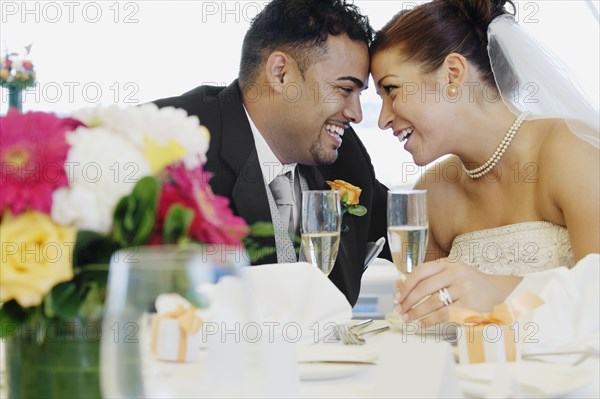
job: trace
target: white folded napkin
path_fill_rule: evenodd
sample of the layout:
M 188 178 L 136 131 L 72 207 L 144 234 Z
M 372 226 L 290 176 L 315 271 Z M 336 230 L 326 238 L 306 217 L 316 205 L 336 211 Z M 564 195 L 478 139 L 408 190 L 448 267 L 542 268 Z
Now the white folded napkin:
M 288 264 L 273 264 L 248 267 L 241 269 L 241 275 L 248 284 L 252 300 L 255 304 L 262 323 L 276 323 L 276 327 L 284 331 L 290 341 L 316 342 L 321 341 L 332 332 L 334 324 L 340 324 L 349 322 L 352 316 L 352 309 L 346 298 L 330 280 L 319 270 L 309 263 L 299 262 Z M 296 339 L 297 332 L 302 336 Z
M 526 275 L 523 280 L 510 295 L 508 299 L 516 298 L 526 291 L 536 292 L 546 303 L 535 309 L 519 319 L 523 354 L 551 352 L 573 350 L 588 350 L 598 352 L 599 341 L 598 337 L 600 321 L 600 255 L 592 254 L 584 258 L 571 269 L 563 267 Z
M 351 308 L 345 297 L 321 271 L 307 263 L 293 263 L 256 266 L 241 268 L 239 277 L 231 276 L 222 277 L 214 287 L 199 287 L 211 299 L 211 311 L 204 325 L 212 329 L 204 329 L 207 336 L 207 364 L 211 364 L 210 370 L 206 372 L 206 379 L 220 386 L 227 386 L 232 381 L 249 392 L 248 396 L 269 397 L 296 397 L 299 391 L 299 376 L 296 352 L 296 342 L 308 343 L 320 340 L 333 331 L 334 324 L 348 322 L 351 318 Z

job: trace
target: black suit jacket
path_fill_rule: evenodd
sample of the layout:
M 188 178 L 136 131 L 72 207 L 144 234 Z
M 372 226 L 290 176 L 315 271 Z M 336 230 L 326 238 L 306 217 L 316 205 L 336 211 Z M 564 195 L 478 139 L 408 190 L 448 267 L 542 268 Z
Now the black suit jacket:
M 180 96 L 154 101 L 160 107 L 171 106 L 184 109 L 190 115 L 196 115 L 202 124 L 208 128 L 211 138 L 205 168 L 214 174 L 210 184 L 215 193 L 230 198 L 232 210 L 249 224 L 261 221 L 271 222 L 270 207 L 249 121 L 243 108 L 241 95 L 237 80 L 227 87 L 201 86 Z M 387 188 L 376 180 L 370 158 L 353 129 L 346 129 L 337 161 L 332 166 L 314 167 L 299 165 L 301 172 L 311 189 L 329 189 L 325 181 L 341 179 L 361 188 L 360 203 L 368 209 L 367 215 L 359 217 L 345 214 L 341 226 L 348 226 L 342 234 L 337 260 L 329 278 L 346 296 L 352 306 L 356 303 L 359 293 L 367 242 L 376 240 L 386 234 L 386 208 Z M 276 263 L 276 255 L 261 258 L 259 263 Z M 274 237 L 262 242 L 268 246 L 275 247 Z M 386 245 L 383 256 L 391 258 Z

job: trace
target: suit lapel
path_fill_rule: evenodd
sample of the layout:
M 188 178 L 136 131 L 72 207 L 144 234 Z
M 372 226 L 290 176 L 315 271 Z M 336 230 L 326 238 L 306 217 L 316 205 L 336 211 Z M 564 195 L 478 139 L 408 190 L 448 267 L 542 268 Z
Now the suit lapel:
M 222 135 L 221 157 L 237 174 L 238 178 L 242 176 L 243 167 L 250 167 L 247 162 L 252 152 L 255 151 L 255 144 L 250 125 L 243 107 L 242 102 L 236 80 L 231 85 L 224 89 L 218 96 L 221 117 Z M 257 180 L 262 179 L 262 174 L 256 157 L 256 164 L 257 170 L 248 176 L 248 180 Z
M 238 214 L 250 225 L 260 221 L 265 222 L 272 222 L 269 204 L 263 177 L 256 150 L 253 135 L 243 106 L 238 86 L 237 80 L 221 92 L 218 97 L 221 113 L 222 135 L 221 157 L 235 173 L 236 179 L 232 189 L 231 196 L 233 204 Z M 275 238 L 271 237 L 261 241 L 263 245 L 275 247 Z
M 256 150 L 254 148 L 240 168 L 237 178 L 232 191 L 232 200 L 239 214 L 250 224 L 260 221 L 266 221 L 271 222 L 271 216 L 268 199 L 262 174 L 260 170 L 259 162 Z M 256 176 L 251 178 L 245 177 L 254 172 Z
M 299 170 L 302 174 L 306 181 L 308 185 L 310 190 L 325 190 L 329 188 L 325 180 L 317 168 L 299 164 L 298 166 Z

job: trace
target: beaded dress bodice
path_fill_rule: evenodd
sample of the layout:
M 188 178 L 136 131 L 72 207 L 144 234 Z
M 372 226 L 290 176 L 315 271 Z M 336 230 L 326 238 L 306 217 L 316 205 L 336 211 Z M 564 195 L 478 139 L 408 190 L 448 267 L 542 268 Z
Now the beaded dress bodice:
M 520 275 L 541 271 L 561 266 L 571 267 L 576 263 L 573 254 L 567 228 L 547 221 L 537 221 L 520 223 L 462 234 L 454 238 L 448 260 L 461 260 L 487 274 Z

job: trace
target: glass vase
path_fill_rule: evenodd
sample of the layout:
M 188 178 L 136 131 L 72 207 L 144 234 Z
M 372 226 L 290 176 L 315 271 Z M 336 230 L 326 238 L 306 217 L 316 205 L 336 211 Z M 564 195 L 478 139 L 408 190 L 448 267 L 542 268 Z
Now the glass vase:
M 6 367 L 9 398 L 100 398 L 99 373 L 100 323 L 62 322 L 25 327 L 6 341 Z
M 17 110 L 21 113 L 22 113 L 22 96 L 23 88 L 18 86 L 9 86 L 8 88 L 9 102 L 9 109 L 13 108 Z

